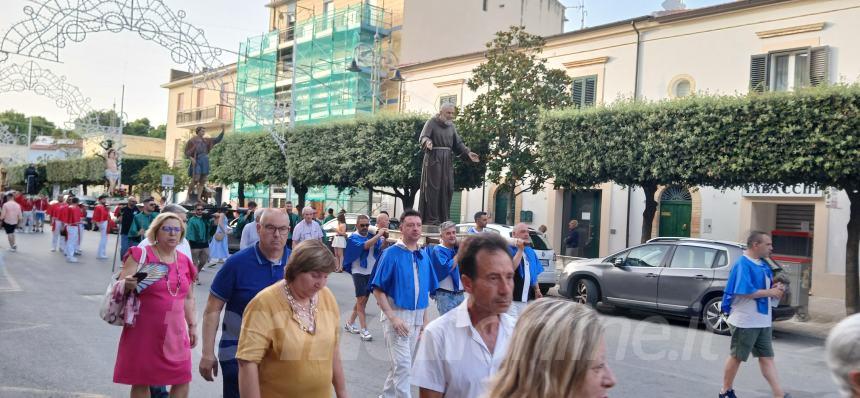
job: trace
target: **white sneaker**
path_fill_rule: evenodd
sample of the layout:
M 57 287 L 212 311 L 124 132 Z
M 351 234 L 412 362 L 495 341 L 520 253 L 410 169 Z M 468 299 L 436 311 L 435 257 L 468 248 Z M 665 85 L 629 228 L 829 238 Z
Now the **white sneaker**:
M 17 250 L 17 246 L 13 246 L 8 249 L 12 252 L 16 252 Z
M 344 328 L 344 332 L 345 331 L 352 334 L 357 334 L 359 333 L 359 329 L 353 324 L 345 324 L 343 328 Z
M 73 257 L 69 258 L 67 256 L 67 262 L 72 263 L 78 263 L 79 261 L 78 259 Z
M 362 341 L 370 341 L 372 340 L 372 336 L 367 329 L 362 329 L 360 332 L 360 336 Z
M 52 247 L 50 250 L 52 252 L 56 252 L 57 250 L 57 249 Z

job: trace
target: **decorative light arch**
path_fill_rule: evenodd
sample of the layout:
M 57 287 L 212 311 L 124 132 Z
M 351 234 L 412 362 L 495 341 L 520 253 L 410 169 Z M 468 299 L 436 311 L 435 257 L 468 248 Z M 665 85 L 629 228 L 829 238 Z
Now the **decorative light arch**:
M 183 65 L 193 76 L 192 86 L 220 91 L 220 84 L 228 79 L 228 70 L 218 58 L 226 50 L 210 45 L 203 30 L 185 21 L 186 13 L 182 10 L 174 11 L 161 0 L 41 0 L 33 6 L 24 7 L 25 19 L 13 25 L 5 34 L 0 42 L 0 63 L 6 61 L 11 54 L 56 62 L 61 61 L 60 51 L 70 43 L 83 42 L 90 33 L 106 31 L 116 33 L 127 31 L 135 32 L 144 40 L 155 42 L 169 51 L 172 61 Z M 231 93 L 229 104 L 252 120 L 268 120 L 276 110 L 273 98 L 244 99 L 241 106 L 237 106 L 236 93 Z M 286 141 L 283 126 L 263 126 L 278 143 L 284 153 Z M 77 112 L 74 116 L 83 116 L 88 112 Z
M 53 100 L 58 108 L 64 109 L 72 120 L 89 112 L 90 108 L 90 99 L 83 96 L 79 88 L 67 82 L 65 76 L 58 76 L 51 71 L 43 68 L 33 61 L 28 61 L 22 64 L 0 64 L 0 89 L 0 93 L 25 92 L 32 92 L 36 94 Z
M 10 131 L 8 126 L 0 124 L 0 144 L 10 145 L 14 145 L 18 143 L 18 136 Z

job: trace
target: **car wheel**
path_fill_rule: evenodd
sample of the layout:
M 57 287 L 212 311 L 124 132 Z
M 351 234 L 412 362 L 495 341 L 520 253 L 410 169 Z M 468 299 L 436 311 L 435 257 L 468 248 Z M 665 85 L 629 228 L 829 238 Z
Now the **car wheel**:
M 730 335 L 730 330 L 727 321 L 727 316 L 721 310 L 722 296 L 718 296 L 709 300 L 703 308 L 702 317 L 702 321 L 704 322 L 706 329 L 716 334 L 723 335 Z
M 599 295 L 597 287 L 595 283 L 588 279 L 579 279 L 575 284 L 572 294 L 572 299 L 581 304 L 585 304 L 593 308 L 596 306 L 599 299 Z
M 544 296 L 548 294 L 548 291 L 555 285 L 549 284 L 541 284 L 540 283 L 539 288 L 541 292 Z

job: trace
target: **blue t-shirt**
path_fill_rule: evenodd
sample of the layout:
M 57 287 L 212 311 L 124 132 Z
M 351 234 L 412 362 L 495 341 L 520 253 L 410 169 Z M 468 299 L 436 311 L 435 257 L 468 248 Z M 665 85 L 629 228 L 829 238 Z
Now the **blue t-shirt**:
M 242 315 L 247 305 L 260 291 L 284 278 L 284 268 L 292 250 L 285 247 L 280 263 L 273 263 L 259 251 L 259 242 L 254 245 L 246 248 L 230 256 L 216 275 L 211 285 L 210 293 L 225 302 L 225 313 L 223 318 L 221 339 L 219 343 L 219 360 L 234 360 L 238 343 L 242 320 Z

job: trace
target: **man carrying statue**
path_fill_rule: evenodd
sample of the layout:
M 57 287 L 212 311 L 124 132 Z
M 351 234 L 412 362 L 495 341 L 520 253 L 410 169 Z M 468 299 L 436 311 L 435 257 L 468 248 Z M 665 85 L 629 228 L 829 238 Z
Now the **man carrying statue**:
M 453 123 L 455 108 L 454 104 L 443 104 L 440 109 L 439 113 L 426 122 L 419 139 L 419 144 L 424 151 L 421 180 L 419 209 L 424 225 L 437 225 L 448 220 L 450 206 L 454 189 L 453 170 L 453 156 L 452 151 L 466 161 L 479 162 L 479 156 L 466 147 L 457 132 Z
M 189 170 L 189 175 L 192 179 L 189 188 L 189 202 L 193 202 L 200 201 L 204 202 L 208 199 L 206 193 L 206 186 L 208 175 L 210 171 L 209 158 L 209 153 L 215 145 L 221 142 L 224 136 L 224 128 L 215 139 L 205 136 L 205 128 L 199 127 L 195 129 L 195 136 L 190 139 L 186 144 L 184 152 L 186 157 L 190 159 Z

